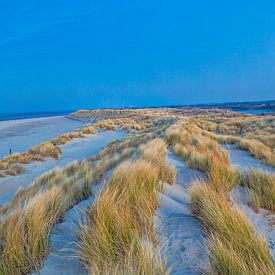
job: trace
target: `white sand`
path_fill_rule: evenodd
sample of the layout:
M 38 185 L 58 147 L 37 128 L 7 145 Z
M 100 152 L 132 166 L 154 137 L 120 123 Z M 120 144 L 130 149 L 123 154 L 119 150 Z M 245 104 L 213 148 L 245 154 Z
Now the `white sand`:
M 74 160 L 82 160 L 96 154 L 104 147 L 110 142 L 117 139 L 123 138 L 126 134 L 125 132 L 115 131 L 117 132 L 109 131 L 102 131 L 94 135 L 90 135 L 85 138 L 76 139 L 69 143 L 60 147 L 62 151 L 62 155 L 59 160 L 55 160 L 50 158 L 43 162 L 35 162 L 31 164 L 24 165 L 26 171 L 24 174 L 16 176 L 9 176 L 4 178 L 0 178 L 0 205 L 10 201 L 19 187 L 27 187 L 35 178 L 44 173 L 52 169 L 56 166 L 63 167 L 69 163 Z
M 187 194 L 187 188 L 193 180 L 204 177 L 200 172 L 185 167 L 182 162 L 169 153 L 168 160 L 176 165 L 178 174 L 177 180 L 174 186 L 166 185 L 165 190 L 165 194 L 160 194 L 161 205 L 157 212 L 157 216 L 156 220 L 157 226 L 157 234 L 162 247 L 162 253 L 169 256 L 167 266 L 172 268 L 172 274 L 200 274 L 208 270 L 210 266 L 209 261 L 204 245 L 204 236 L 199 221 L 191 215 L 189 207 L 189 197 Z M 95 194 L 88 199 L 81 202 L 72 209 L 66 213 L 65 217 L 63 222 L 55 226 L 51 234 L 51 239 L 52 248 L 50 254 L 44 263 L 40 274 L 48 275 L 53 274 L 87 274 L 77 259 L 73 257 L 76 247 L 74 234 L 77 229 L 76 225 L 83 215 L 83 210 L 94 202 L 96 195 Z M 102 188 L 102 184 L 96 186 L 95 192 L 98 192 Z M 111 177 L 112 171 L 107 174 L 107 178 Z
M 58 117 L 52 117 L 38 118 L 17 120 L 5 121 L 0 121 L 0 159 L 9 154 L 9 149 L 12 149 L 12 153 L 17 152 L 25 152 L 33 146 L 52 139 L 64 133 L 69 132 L 82 127 L 84 123 L 60 116 Z
M 274 262 L 275 260 L 275 215 L 264 209 L 261 209 L 258 213 L 254 210 L 248 206 L 249 200 L 249 196 L 246 189 L 243 187 L 234 187 L 230 194 L 231 201 L 235 203 L 240 210 L 255 227 L 257 231 L 266 241 L 270 249 L 271 254 Z
M 50 252 L 41 269 L 39 274 L 44 275 L 57 275 L 80 274 L 88 274 L 84 267 L 76 257 L 77 249 L 77 245 L 75 241 L 75 235 L 79 229 L 79 224 L 83 221 L 84 213 L 85 209 L 89 206 L 93 204 L 96 198 L 98 193 L 102 190 L 103 185 L 108 182 L 112 174 L 115 169 L 110 169 L 102 180 L 100 184 L 97 185 L 92 188 L 92 196 L 76 205 L 65 214 L 64 219 L 61 223 L 55 225 L 51 232 L 50 241 L 51 247 Z
M 87 207 L 93 203 L 95 199 L 95 195 L 93 195 L 86 200 L 82 201 L 75 206 L 65 214 L 64 219 L 61 223 L 55 225 L 51 233 L 50 240 L 51 247 L 50 252 L 41 269 L 39 274 L 49 275 L 53 275 L 84 274 L 88 274 L 82 265 L 81 265 L 76 257 L 77 247 L 74 235 L 78 229 L 78 225 L 84 215 L 84 212 Z
M 203 230 L 198 220 L 194 217 L 192 215 L 190 208 L 190 199 L 188 193 L 188 188 L 192 181 L 201 178 L 205 178 L 203 174 L 195 170 L 187 168 L 184 163 L 169 152 L 168 161 L 175 165 L 177 170 L 177 176 L 176 181 L 173 186 L 166 184 L 164 194 L 160 194 L 160 207 L 157 211 L 156 225 L 158 233 L 158 237 L 161 247 L 161 253 L 165 256 L 167 256 L 167 267 L 171 269 L 171 274 L 202 274 L 209 270 L 210 266 L 209 259 L 204 245 L 205 239 Z
M 258 160 L 249 154 L 249 152 L 242 150 L 238 149 L 235 145 L 222 145 L 223 149 L 227 150 L 229 154 L 229 158 L 232 164 L 238 168 L 247 169 L 257 168 L 267 172 L 275 173 L 275 169 L 266 165 L 263 161 Z
M 232 189 L 230 195 L 231 201 L 235 203 L 240 210 L 255 227 L 258 233 L 266 240 L 270 250 L 272 257 L 275 262 L 275 215 L 264 209 L 261 209 L 258 214 L 257 212 L 249 206 L 249 195 L 245 187 L 240 186 Z M 239 168 L 244 169 L 250 168 L 255 168 L 263 170 L 267 172 L 274 173 L 275 169 L 271 167 L 266 166 L 263 162 L 257 160 L 248 153 L 248 152 L 237 149 L 235 146 L 227 146 L 232 164 Z

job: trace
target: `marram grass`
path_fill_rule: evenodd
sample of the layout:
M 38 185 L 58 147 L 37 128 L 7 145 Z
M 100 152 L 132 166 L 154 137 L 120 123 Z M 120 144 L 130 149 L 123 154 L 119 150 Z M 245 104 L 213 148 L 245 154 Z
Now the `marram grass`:
M 213 272 L 219 274 L 275 274 L 273 261 L 266 243 L 256 232 L 255 228 L 249 223 L 245 217 L 237 208 L 230 204 L 226 196 L 216 192 L 213 188 L 204 183 L 196 183 L 190 187 L 192 212 L 199 218 L 203 225 L 209 237 L 208 246 Z

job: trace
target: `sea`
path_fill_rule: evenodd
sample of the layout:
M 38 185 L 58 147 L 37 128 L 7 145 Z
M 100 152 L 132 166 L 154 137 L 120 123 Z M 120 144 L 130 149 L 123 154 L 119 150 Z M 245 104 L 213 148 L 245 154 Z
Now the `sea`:
M 275 110 L 273 109 L 236 109 L 233 111 L 246 114 L 253 114 L 257 115 L 268 114 L 275 114 Z
M 0 121 L 15 120 L 23 119 L 38 118 L 45 117 L 62 116 L 67 115 L 75 111 L 70 110 L 72 111 L 64 111 L 46 112 L 35 112 L 17 113 L 0 113 Z

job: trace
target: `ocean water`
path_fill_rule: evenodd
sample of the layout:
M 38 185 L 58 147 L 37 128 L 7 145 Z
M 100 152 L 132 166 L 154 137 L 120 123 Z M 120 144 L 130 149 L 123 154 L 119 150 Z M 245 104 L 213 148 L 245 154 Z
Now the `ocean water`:
M 34 118 L 47 117 L 58 116 L 62 116 L 67 115 L 75 111 L 58 111 L 56 112 L 35 112 L 17 113 L 8 113 L 2 114 L 0 112 L 0 121 L 13 120 L 23 119 Z
M 269 109 L 250 109 L 252 110 L 244 109 L 235 109 L 237 110 L 233 110 L 236 112 L 248 114 L 253 114 L 257 115 L 266 114 L 275 114 L 275 110 Z

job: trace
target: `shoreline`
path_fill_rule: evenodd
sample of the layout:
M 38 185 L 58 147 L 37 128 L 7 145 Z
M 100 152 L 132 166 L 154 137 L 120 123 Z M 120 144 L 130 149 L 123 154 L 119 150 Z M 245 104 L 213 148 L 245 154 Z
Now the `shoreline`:
M 12 153 L 19 152 L 24 152 L 33 146 L 44 142 L 52 139 L 64 133 L 73 131 L 77 129 L 82 127 L 83 123 L 79 121 L 73 120 L 67 117 L 63 116 L 53 116 L 51 117 L 33 118 L 25 119 L 4 121 L 0 121 L 0 159 L 8 155 L 9 155 L 9 149 L 12 149 Z
M 39 112 L 21 113 L 0 113 L 0 122 L 6 121 L 21 120 L 38 118 L 42 118 L 57 117 L 69 115 L 75 111 L 59 111 L 55 112 Z
M 9 119 L 1 119 L 0 117 L 0 123 L 4 122 L 19 121 L 31 120 L 38 119 L 46 119 L 50 118 L 63 117 L 69 116 L 71 114 L 66 114 L 62 115 L 53 115 L 45 116 L 29 117 L 21 117 L 23 118 L 18 117 Z

